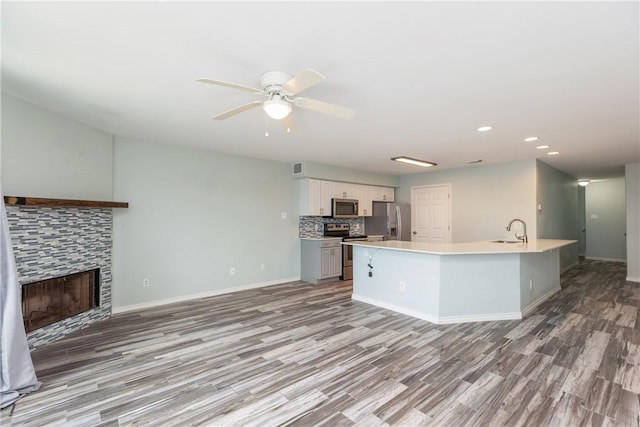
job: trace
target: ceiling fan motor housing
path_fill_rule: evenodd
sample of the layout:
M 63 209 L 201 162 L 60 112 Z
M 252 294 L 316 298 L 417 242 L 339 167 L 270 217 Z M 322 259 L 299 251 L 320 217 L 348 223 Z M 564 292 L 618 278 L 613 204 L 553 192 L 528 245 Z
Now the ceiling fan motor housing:
M 271 71 L 263 73 L 260 77 L 260 81 L 263 89 L 268 94 L 281 92 L 283 87 L 287 82 L 293 78 L 293 76 L 285 72 L 277 71 Z

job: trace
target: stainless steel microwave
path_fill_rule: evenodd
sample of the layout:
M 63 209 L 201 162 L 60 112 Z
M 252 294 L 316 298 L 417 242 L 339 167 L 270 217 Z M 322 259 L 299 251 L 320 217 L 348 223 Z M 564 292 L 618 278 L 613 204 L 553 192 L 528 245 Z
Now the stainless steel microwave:
M 358 218 L 358 200 L 352 199 L 337 199 L 333 198 L 332 201 L 332 210 L 331 210 L 333 218 Z

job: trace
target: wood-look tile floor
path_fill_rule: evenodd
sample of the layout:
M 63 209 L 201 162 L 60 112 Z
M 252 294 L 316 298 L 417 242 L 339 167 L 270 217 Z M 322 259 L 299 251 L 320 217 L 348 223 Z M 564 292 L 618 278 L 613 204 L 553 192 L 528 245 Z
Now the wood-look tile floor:
M 524 320 L 444 325 L 437 325 L 350 300 L 351 284 L 343 281 L 315 287 L 304 283 L 290 283 L 122 314 L 33 352 L 34 363 L 43 388 L 19 400 L 12 418 L 7 408 L 1 412 L 1 425 L 246 425 L 349 426 L 354 425 L 509 426 L 640 425 L 640 284 L 625 281 L 625 263 L 585 261 L 562 275 L 562 290 Z

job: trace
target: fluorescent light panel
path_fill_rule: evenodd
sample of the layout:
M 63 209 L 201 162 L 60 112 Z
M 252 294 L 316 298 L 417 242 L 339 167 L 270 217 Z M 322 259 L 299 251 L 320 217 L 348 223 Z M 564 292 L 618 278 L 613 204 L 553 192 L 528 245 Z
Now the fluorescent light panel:
M 409 157 L 405 156 L 401 156 L 397 157 L 391 158 L 391 160 L 404 163 L 420 166 L 424 167 L 428 167 L 437 166 L 437 163 L 422 160 Z

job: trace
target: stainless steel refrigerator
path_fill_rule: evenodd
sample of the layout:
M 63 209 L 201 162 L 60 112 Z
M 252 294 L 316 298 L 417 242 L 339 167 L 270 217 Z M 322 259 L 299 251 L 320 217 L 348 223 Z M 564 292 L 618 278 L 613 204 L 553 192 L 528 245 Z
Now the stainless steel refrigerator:
M 411 241 L 411 211 L 409 203 L 373 202 L 372 217 L 365 217 L 365 233 L 368 235 L 383 235 L 385 240 L 396 240 Z

